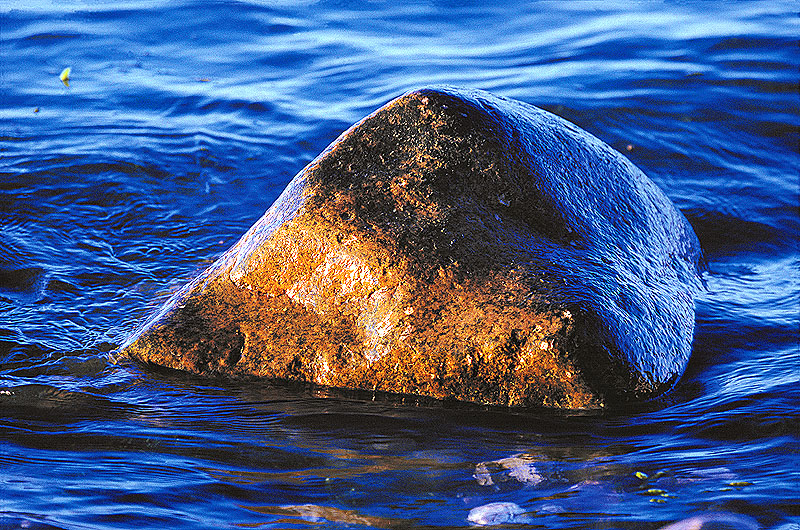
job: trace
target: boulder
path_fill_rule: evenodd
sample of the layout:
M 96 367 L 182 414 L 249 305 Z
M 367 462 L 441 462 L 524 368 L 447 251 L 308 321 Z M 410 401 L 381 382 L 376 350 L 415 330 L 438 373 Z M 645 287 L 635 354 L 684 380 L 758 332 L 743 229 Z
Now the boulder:
M 505 406 L 599 408 L 610 402 L 647 399 L 671 387 L 683 371 L 691 352 L 700 249 L 691 227 L 660 189 L 627 159 L 585 131 L 537 107 L 474 90 L 432 86 L 400 96 L 350 128 L 295 177 L 261 219 L 204 273 L 189 283 L 127 339 L 120 352 L 140 361 L 201 374 L 293 380 L 337 387 L 410 394 Z

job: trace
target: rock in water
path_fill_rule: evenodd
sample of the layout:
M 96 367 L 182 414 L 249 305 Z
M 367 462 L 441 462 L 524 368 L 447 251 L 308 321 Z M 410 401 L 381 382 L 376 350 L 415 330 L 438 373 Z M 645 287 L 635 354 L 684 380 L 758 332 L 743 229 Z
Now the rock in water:
M 136 360 L 197 373 L 287 379 L 339 387 L 404 393 L 498 405 L 595 408 L 614 401 L 648 398 L 672 386 L 685 367 L 691 350 L 700 249 L 690 225 L 652 181 L 618 152 L 565 120 L 532 106 L 479 91 L 437 87 L 413 91 L 395 99 L 349 129 L 295 177 L 261 219 L 207 271 L 186 286 L 129 338 L 120 350 Z
M 468 515 L 467 520 L 472 523 L 481 526 L 491 526 L 517 522 L 525 523 L 533 520 L 524 516 L 525 511 L 517 504 L 510 502 L 496 502 L 473 508 Z

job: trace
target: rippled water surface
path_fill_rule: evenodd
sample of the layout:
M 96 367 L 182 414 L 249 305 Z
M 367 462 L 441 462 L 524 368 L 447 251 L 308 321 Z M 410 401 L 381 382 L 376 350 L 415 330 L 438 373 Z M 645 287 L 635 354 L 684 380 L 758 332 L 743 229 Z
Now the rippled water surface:
M 654 529 L 682 519 L 723 513 L 742 528 L 796 529 L 800 523 L 798 295 L 798 23 L 796 2 L 681 3 L 375 2 L 354 7 L 348 3 L 104 1 L 42 3 L 9 1 L 0 7 L 0 528 L 302 528 L 315 526 L 418 528 L 468 527 L 490 503 L 512 503 L 520 508 L 510 527 Z M 626 154 L 665 190 L 694 225 L 708 258 L 707 291 L 699 301 L 694 352 L 688 372 L 663 403 L 592 415 L 490 409 L 273 383 L 231 383 L 166 374 L 108 361 L 108 352 L 169 293 L 227 249 L 267 208 L 295 173 L 352 123 L 404 91 L 434 82 L 481 88 L 540 106 L 572 121 Z M 58 77 L 70 66 L 69 87 Z

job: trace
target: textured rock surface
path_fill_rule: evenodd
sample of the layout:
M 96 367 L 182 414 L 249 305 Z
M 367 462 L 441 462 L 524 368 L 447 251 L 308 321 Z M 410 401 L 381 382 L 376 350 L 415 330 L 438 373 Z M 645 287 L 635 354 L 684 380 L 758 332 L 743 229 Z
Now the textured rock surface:
M 404 94 L 355 125 L 298 174 L 264 216 L 206 272 L 186 286 L 124 343 L 121 351 L 138 360 L 197 373 L 288 379 L 341 387 L 406 393 L 500 405 L 592 408 L 610 401 L 647 398 L 671 386 L 685 367 L 691 350 L 699 245 L 690 225 L 652 181 L 616 151 L 568 122 L 532 106 L 477 91 L 438 86 Z

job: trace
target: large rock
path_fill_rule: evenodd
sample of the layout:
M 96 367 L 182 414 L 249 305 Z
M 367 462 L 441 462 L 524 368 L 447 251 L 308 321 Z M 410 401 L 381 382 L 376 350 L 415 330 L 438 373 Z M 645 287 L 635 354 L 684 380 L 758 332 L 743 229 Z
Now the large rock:
M 690 225 L 652 181 L 616 151 L 568 122 L 535 107 L 474 90 L 437 87 L 408 92 L 353 126 L 295 177 L 262 218 L 217 262 L 173 297 L 124 344 L 121 350 L 134 359 L 191 372 L 305 381 L 331 386 L 404 393 L 498 405 L 594 408 L 611 401 L 648 398 L 672 386 L 688 362 L 692 342 L 699 245 Z

